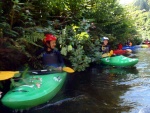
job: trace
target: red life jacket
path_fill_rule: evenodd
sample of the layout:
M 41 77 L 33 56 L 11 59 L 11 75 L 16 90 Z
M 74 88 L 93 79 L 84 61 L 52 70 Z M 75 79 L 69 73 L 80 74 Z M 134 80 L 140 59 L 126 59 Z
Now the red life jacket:
M 118 49 L 122 49 L 123 45 L 122 47 L 122 44 L 119 44 L 118 47 Z

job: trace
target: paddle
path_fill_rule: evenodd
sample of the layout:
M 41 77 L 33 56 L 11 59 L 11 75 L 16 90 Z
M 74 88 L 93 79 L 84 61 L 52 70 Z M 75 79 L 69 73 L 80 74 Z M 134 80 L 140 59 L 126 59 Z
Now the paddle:
M 19 73 L 19 71 L 0 71 L 0 80 L 6 80 L 13 77 L 15 74 Z
M 8 79 L 14 77 L 15 74 L 18 74 L 21 73 L 21 71 L 0 71 L 0 80 L 7 80 Z M 73 69 L 69 67 L 64 67 L 62 68 L 62 71 L 67 72 L 67 73 L 73 73 L 75 71 Z M 40 72 L 43 72 L 44 73 L 44 72 L 53 72 L 53 70 L 49 69 L 40 70 Z M 35 70 L 35 71 L 27 71 L 33 73 L 33 74 L 38 74 L 39 73 L 39 70 Z M 61 71 L 55 70 L 55 72 L 61 72 Z M 22 72 L 23 72 L 23 71 Z
M 113 50 L 112 50 L 108 53 L 106 53 L 102 54 L 102 58 L 107 57 L 109 57 L 113 55 Z

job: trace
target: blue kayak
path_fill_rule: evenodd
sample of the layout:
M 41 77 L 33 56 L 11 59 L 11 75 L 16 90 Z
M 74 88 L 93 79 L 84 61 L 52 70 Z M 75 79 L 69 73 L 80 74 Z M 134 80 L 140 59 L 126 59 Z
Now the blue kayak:
M 131 49 L 133 51 L 137 50 L 137 49 L 141 47 L 138 45 L 134 45 L 136 46 L 123 46 L 122 50 Z

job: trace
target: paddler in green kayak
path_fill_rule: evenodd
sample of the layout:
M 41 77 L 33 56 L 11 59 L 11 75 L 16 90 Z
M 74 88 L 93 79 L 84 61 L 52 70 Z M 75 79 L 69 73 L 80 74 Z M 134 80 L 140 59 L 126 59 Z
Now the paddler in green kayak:
M 102 53 L 102 57 L 106 57 L 111 56 L 113 55 L 113 51 L 111 49 L 110 51 L 110 46 L 108 44 L 109 38 L 107 37 L 103 37 L 102 41 L 103 39 L 103 43 L 100 49 L 100 50 Z
M 57 69 L 55 70 L 60 70 L 61 72 L 63 65 L 64 67 L 64 62 L 62 57 L 59 51 L 55 49 L 56 45 L 56 41 L 57 39 L 54 35 L 50 34 L 45 34 L 45 36 L 43 40 L 44 46 L 44 47 L 41 51 L 40 49 L 40 53 L 39 51 L 40 55 L 42 55 L 43 64 L 45 68 L 54 67 Z

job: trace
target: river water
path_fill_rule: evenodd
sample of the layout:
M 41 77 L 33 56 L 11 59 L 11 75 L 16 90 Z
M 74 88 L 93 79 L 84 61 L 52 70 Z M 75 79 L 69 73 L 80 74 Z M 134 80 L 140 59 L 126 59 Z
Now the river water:
M 137 53 L 132 54 L 132 56 L 139 58 L 139 62 L 133 67 L 127 68 L 105 67 L 98 65 L 93 66 L 85 71 L 84 72 L 76 73 L 68 75 L 68 78 L 66 83 L 63 89 L 56 95 L 54 99 L 49 102 L 31 109 L 27 110 L 19 111 L 15 110 L 11 110 L 1 105 L 0 106 L 0 113 L 14 113 L 14 112 L 18 113 L 22 112 L 23 113 L 150 113 L 150 57 L 149 59 L 150 53 L 150 49 L 148 48 L 140 48 Z

